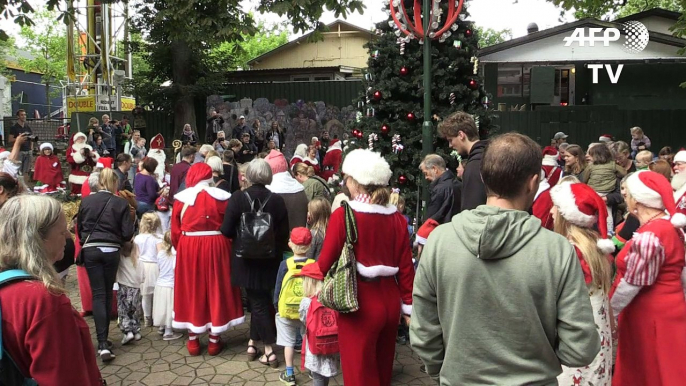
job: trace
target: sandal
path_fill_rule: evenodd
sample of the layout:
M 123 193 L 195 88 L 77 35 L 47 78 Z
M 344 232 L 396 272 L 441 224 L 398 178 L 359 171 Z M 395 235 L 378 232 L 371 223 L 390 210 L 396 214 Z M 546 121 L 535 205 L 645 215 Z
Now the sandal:
M 250 352 L 246 352 L 246 353 L 248 360 L 249 361 L 253 361 L 262 355 L 258 348 L 252 345 L 248 345 L 248 350 L 252 348 L 253 349 L 256 351 L 252 353 Z
M 275 353 L 272 351 L 271 353 L 267 354 L 266 353 L 262 356 L 260 357 L 259 362 L 264 365 L 266 366 L 270 366 L 272 368 L 278 368 L 279 365 L 278 360 Z M 270 360 L 270 357 L 271 359 L 273 355 L 274 359 L 275 360 Z

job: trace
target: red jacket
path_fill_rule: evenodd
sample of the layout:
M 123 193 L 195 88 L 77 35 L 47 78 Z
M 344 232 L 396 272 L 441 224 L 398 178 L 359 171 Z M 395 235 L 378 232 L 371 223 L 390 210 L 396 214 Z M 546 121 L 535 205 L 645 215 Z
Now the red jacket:
M 541 225 L 545 228 L 552 231 L 554 226 L 553 218 L 550 212 L 553 206 L 553 203 L 550 194 L 550 189 L 547 189 L 538 195 L 534 201 L 532 208 L 532 214 L 536 217 L 541 220 Z
M 70 385 L 91 386 L 102 385 L 101 376 L 97 363 L 88 325 L 73 307 L 66 295 L 56 295 L 49 293 L 40 281 L 24 281 L 6 285 L 0 291 L 0 304 L 2 304 L 2 333 L 3 343 L 21 371 L 36 380 L 39 385 Z

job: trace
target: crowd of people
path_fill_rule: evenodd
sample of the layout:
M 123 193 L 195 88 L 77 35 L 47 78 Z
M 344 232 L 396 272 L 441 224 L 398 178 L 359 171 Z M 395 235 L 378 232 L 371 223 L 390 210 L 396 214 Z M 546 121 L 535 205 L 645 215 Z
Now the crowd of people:
M 327 132 L 298 147 L 289 161 L 281 151 L 285 141 L 277 121 L 266 131 L 240 117 L 229 138 L 223 130 L 223 118 L 214 110 L 208 119 L 204 144 L 189 124 L 183 129 L 182 146 L 173 166 L 166 161 L 164 137 L 152 136 L 149 150 L 138 131 L 116 129 L 106 116 L 91 123 L 88 134 L 75 133 L 66 151 L 71 191 L 82 196 L 77 214 L 70 220 L 49 193 L 66 187 L 57 172 L 52 146 L 41 143 L 33 177 L 40 176 L 41 194 L 25 194 L 26 146 L 32 146 L 29 132 L 14 130 L 12 151 L 0 153 L 0 238 L 0 275 L 22 269 L 31 280 L 0 281 L 3 345 L 16 364 L 16 377 L 32 378 L 39 384 L 103 385 L 95 356 L 108 363 L 116 358 L 116 346 L 110 338 L 110 321 L 115 314 L 123 346 L 141 339 L 141 328 L 156 328 L 162 340 L 186 339 L 188 355 L 218 355 L 224 350 L 221 334 L 251 318 L 244 358 L 275 368 L 286 362 L 279 381 L 295 386 L 295 352 L 301 352 L 301 369 L 310 373 L 315 385 L 325 385 L 340 372 L 346 385 L 390 386 L 397 342 L 409 341 L 429 376 L 441 384 L 555 384 L 571 385 L 680 384 L 686 377 L 681 361 L 686 355 L 686 258 L 683 229 L 686 224 L 686 151 L 651 153 L 651 142 L 639 127 L 631 129 L 631 144 L 604 135 L 584 150 L 561 132 L 543 149 L 527 136 L 512 133 L 481 141 L 473 117 L 460 111 L 442 120 L 437 131 L 461 157 L 454 172 L 442 156 L 429 153 L 418 166 L 432 191 L 417 232 L 405 212 L 404 198 L 388 185 L 393 171 L 381 155 L 370 150 L 354 150 L 343 156 L 341 140 Z M 344 292 L 355 312 L 337 312 L 324 306 L 332 301 L 324 290 L 343 269 L 353 269 L 355 283 Z M 63 285 L 71 261 L 75 261 L 83 312 L 74 312 Z M 84 316 L 93 315 L 97 345 L 94 350 Z M 339 258 L 354 255 L 354 267 L 341 268 Z M 338 193 L 329 187 L 341 175 Z M 283 358 L 276 354 L 275 345 L 284 347 Z M 60 360 L 67 349 L 71 360 Z M 207 348 L 200 341 L 208 333 Z

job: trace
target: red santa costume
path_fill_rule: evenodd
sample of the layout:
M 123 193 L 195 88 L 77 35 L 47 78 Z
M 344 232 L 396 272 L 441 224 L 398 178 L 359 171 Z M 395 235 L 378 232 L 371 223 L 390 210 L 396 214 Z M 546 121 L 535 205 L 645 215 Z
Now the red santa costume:
M 298 163 L 303 162 L 307 156 L 308 146 L 305 144 L 301 144 L 296 147 L 294 154 L 294 155 L 291 160 L 289 166 L 292 171 L 293 167 Z
M 539 188 L 534 199 L 532 210 L 532 214 L 540 220 L 543 227 L 552 231 L 554 225 L 552 216 L 550 212 L 553 206 L 553 202 L 550 193 L 550 185 L 548 181 L 543 178 L 539 184 Z M 544 174 L 543 169 L 540 173 Z
M 672 177 L 671 184 L 674 191 L 673 195 L 676 205 L 676 209 L 678 213 L 686 214 L 686 173 L 677 173 Z M 674 162 L 686 162 L 686 151 L 682 150 L 676 154 L 674 158 Z
M 557 149 L 551 146 L 547 146 L 549 147 L 544 148 L 543 153 L 542 168 L 545 174 L 545 178 L 548 182 L 551 187 L 557 185 L 558 182 L 562 175 L 562 169 L 558 166 L 558 162 L 559 154 Z
M 328 150 L 327 151 L 323 161 L 322 162 L 322 167 L 321 176 L 324 180 L 328 182 L 331 177 L 339 172 L 340 167 L 342 162 L 342 147 L 341 142 L 337 139 L 333 139 Z
M 53 193 L 64 187 L 64 179 L 61 164 L 58 157 L 53 152 L 54 150 L 52 144 L 48 143 L 44 143 L 40 145 L 40 154 L 36 159 L 34 167 L 35 169 L 33 179 L 37 181 L 34 191 L 41 193 Z M 45 150 L 50 150 L 50 155 L 45 155 Z
M 369 194 L 358 194 L 349 204 L 354 211 L 359 236 L 354 248 L 357 264 L 357 295 L 360 309 L 352 313 L 340 314 L 338 321 L 340 352 L 345 385 L 385 386 L 391 385 L 398 321 L 401 310 L 406 315 L 410 315 L 412 307 L 412 291 L 414 275 L 410 245 L 408 239 L 407 222 L 394 206 L 371 204 Z M 379 154 L 368 150 L 357 149 L 349 153 L 343 165 L 343 172 L 362 185 L 387 185 L 392 173 L 388 164 Z M 345 208 L 339 208 L 332 214 L 318 262 L 321 271 L 326 274 L 339 258 L 346 239 L 345 220 Z
M 611 385 L 612 351 L 611 313 L 610 314 L 608 293 L 603 288 L 593 284 L 594 282 L 591 269 L 580 248 L 574 245 L 585 279 L 593 311 L 593 315 L 597 330 L 601 340 L 601 349 L 591 364 L 582 368 L 572 368 L 562 365 L 563 372 L 558 377 L 558 384 L 563 385 L 581 384 L 586 385 Z M 590 187 L 586 184 L 565 182 L 557 185 L 549 190 L 553 203 L 558 209 L 558 214 L 569 223 L 577 227 L 591 229 L 597 226 L 600 235 L 607 235 L 607 211 L 606 206 L 601 197 Z M 598 251 L 607 257 L 607 268 L 610 266 L 610 253 L 614 252 L 615 247 L 612 241 L 601 237 L 596 242 Z
M 644 207 L 658 209 L 656 217 L 642 219 L 640 227 L 616 258 L 617 272 L 611 295 L 611 306 L 618 319 L 618 348 L 613 383 L 617 385 L 655 385 L 670 386 L 683 385 L 686 378 L 686 367 L 682 364 L 686 354 L 686 301 L 684 296 L 685 256 L 683 232 L 679 229 L 686 225 L 686 216 L 676 211 L 671 188 L 665 177 L 652 171 L 640 171 L 630 176 L 626 182 L 627 190 L 636 202 Z M 666 211 L 672 217 L 662 214 L 660 210 Z
M 231 241 L 219 232 L 231 193 L 209 186 L 212 181 L 212 170 L 207 164 L 201 163 L 192 165 L 186 176 L 187 189 L 175 195 L 172 219 L 172 242 L 177 252 L 177 260 L 175 274 L 174 309 L 173 327 L 190 331 L 187 346 L 190 355 L 200 355 L 200 347 L 197 335 L 209 331 L 210 335 L 208 352 L 211 356 L 221 353 L 222 345 L 218 335 L 245 321 L 240 294 L 240 289 L 231 285 L 230 272 Z
M 71 186 L 71 190 L 72 194 L 81 194 L 82 185 L 87 184 L 88 177 L 96 165 L 99 155 L 94 151 L 90 145 L 86 144 L 87 137 L 84 133 L 78 132 L 73 136 L 67 149 L 67 161 L 71 167 L 71 171 L 68 180 Z M 80 151 L 87 148 L 90 152 L 90 157 L 86 158 Z

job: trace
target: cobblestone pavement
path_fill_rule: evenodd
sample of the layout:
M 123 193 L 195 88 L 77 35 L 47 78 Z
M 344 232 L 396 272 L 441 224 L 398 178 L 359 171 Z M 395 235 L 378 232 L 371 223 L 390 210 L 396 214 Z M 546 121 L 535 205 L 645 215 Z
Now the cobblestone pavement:
M 186 338 L 168 342 L 162 340 L 153 328 L 143 328 L 141 332 L 143 339 L 137 342 L 132 342 L 125 346 L 121 345 L 122 334 L 113 320 L 110 330 L 110 338 L 114 343 L 115 359 L 107 364 L 98 361 L 103 376 L 110 386 L 147 385 L 234 385 L 257 386 L 283 384 L 278 380 L 279 373 L 285 369 L 283 361 L 283 348 L 275 346 L 280 363 L 279 369 L 273 369 L 256 361 L 248 362 L 245 355 L 248 338 L 248 322 L 223 334 L 222 339 L 226 347 L 220 355 L 213 357 L 206 354 L 207 334 L 200 339 L 205 355 L 194 357 L 189 356 L 185 347 Z M 434 384 L 429 377 L 419 371 L 420 361 L 408 345 L 397 345 L 395 365 L 393 371 L 393 385 L 429 385 Z M 75 269 L 73 267 L 67 281 L 68 294 L 75 308 L 80 311 L 81 307 Z M 313 383 L 306 374 L 299 372 L 300 354 L 295 357 L 297 385 L 309 385 Z M 95 329 L 93 320 L 90 316 L 86 318 L 94 339 Z M 340 375 L 331 381 L 329 385 L 344 385 Z

